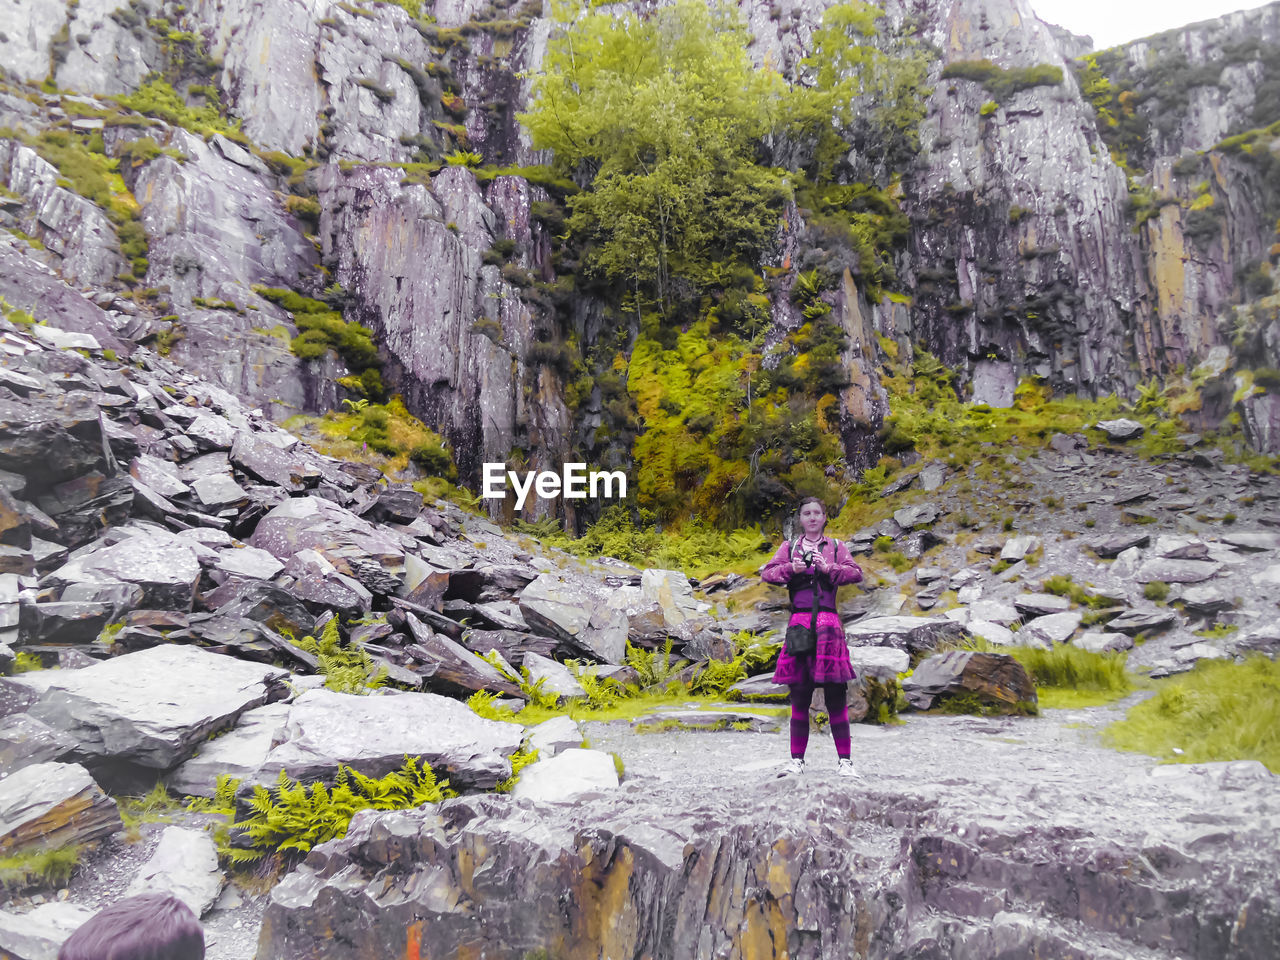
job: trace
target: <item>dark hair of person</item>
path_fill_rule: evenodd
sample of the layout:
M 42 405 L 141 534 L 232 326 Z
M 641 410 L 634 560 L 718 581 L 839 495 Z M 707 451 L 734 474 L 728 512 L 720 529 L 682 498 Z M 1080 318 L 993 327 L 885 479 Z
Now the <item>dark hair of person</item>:
M 56 960 L 205 960 L 204 933 L 197 917 L 180 899 L 166 893 L 146 893 L 121 900 L 101 910 L 76 930 L 62 945 Z

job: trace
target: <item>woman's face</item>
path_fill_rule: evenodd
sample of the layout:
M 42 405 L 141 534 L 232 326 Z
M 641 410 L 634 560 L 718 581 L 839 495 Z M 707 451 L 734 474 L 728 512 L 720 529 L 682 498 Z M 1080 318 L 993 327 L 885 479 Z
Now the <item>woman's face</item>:
M 805 504 L 800 511 L 799 518 L 802 529 L 807 536 L 817 537 L 825 525 L 826 517 L 824 509 L 817 503 L 811 502 Z

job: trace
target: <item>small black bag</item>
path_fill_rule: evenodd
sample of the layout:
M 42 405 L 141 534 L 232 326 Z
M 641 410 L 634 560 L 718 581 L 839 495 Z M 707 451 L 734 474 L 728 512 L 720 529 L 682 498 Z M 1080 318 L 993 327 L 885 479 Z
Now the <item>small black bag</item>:
M 816 579 L 816 575 L 809 575 L 813 578 L 811 622 L 808 627 L 801 625 L 789 625 L 785 635 L 784 648 L 788 655 L 795 657 L 811 655 L 815 653 L 817 644 L 816 629 L 816 614 L 818 610 L 818 595 Z M 794 540 L 790 554 L 794 557 Z

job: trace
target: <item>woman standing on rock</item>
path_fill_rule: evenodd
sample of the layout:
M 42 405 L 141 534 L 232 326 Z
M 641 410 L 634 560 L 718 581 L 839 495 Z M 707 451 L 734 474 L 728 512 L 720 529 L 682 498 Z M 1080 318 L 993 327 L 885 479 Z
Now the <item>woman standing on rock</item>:
M 859 777 L 850 758 L 850 730 L 847 706 L 847 683 L 856 677 L 835 603 L 838 586 L 863 580 L 863 573 L 843 542 L 823 536 L 827 520 L 825 507 L 818 497 L 802 499 L 798 515 L 802 536 L 781 544 L 772 559 L 759 572 L 764 581 L 787 586 L 791 596 L 791 615 L 788 626 L 816 627 L 816 648 L 807 654 L 793 655 L 784 647 L 779 656 L 773 680 L 789 686 L 791 710 L 790 727 L 791 760 L 783 774 L 803 772 L 809 731 L 809 708 L 815 686 L 822 685 L 841 776 Z

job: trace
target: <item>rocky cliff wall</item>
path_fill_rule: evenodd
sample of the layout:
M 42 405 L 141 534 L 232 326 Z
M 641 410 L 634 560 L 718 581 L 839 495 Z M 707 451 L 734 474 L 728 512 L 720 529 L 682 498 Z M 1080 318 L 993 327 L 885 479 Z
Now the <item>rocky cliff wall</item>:
M 518 123 L 551 28 L 540 5 L 498 6 L 450 0 L 426 7 L 436 22 L 414 20 L 401 6 L 270 0 L 203 0 L 184 8 L 138 0 L 116 9 L 88 0 L 73 7 L 15 3 L 0 51 L 9 77 L 87 94 L 128 94 L 158 70 L 198 106 L 198 81 L 207 80 L 244 137 L 194 136 L 178 116 L 146 133 L 187 159 L 130 156 L 123 178 L 139 208 L 149 247 L 143 284 L 167 291 L 166 314 L 143 308 L 111 319 L 123 339 L 181 327 L 175 355 L 278 415 L 335 404 L 340 361 L 297 361 L 270 328 L 292 332 L 290 315 L 252 291 L 255 283 L 316 293 L 334 280 L 349 292 L 346 317 L 374 328 L 389 362 L 390 385 L 452 442 L 464 480 L 477 481 L 479 463 L 526 453 L 533 468 L 558 463 L 594 430 L 599 404 L 567 402 L 565 372 L 528 358 L 534 342 L 570 335 L 584 355 L 603 329 L 590 303 L 571 308 L 573 330 L 551 331 L 523 288 L 484 255 L 498 240 L 515 243 L 507 263 L 536 278 L 552 279 L 550 236 L 529 210 L 547 196 L 521 177 L 476 178 L 459 164 L 432 176 L 414 166 L 469 150 L 491 165 L 541 162 Z M 1194 25 L 1112 51 L 1091 66 L 1079 59 L 1084 42 L 1037 20 L 1027 0 L 894 0 L 885 4 L 886 21 L 934 50 L 918 158 L 897 189 L 911 229 L 895 265 L 908 299 L 870 303 L 853 277 L 834 295 L 851 342 L 844 355 L 854 382 L 841 397 L 839 429 L 851 462 L 875 461 L 875 435 L 887 408 L 876 378 L 876 334 L 925 347 L 961 370 L 969 395 L 998 404 L 1010 402 L 1017 379 L 1034 374 L 1062 391 L 1091 395 L 1130 391 L 1139 380 L 1203 360 L 1239 326 L 1233 307 L 1250 296 L 1246 278 L 1269 266 L 1275 192 L 1257 158 L 1212 148 L 1226 135 L 1266 122 L 1280 73 L 1280 4 Z M 107 290 L 125 266 L 96 207 L 64 187 L 29 145 L 0 139 L 5 187 L 20 199 L 12 223 L 46 247 L 22 255 L 43 261 L 69 284 Z M 756 61 L 794 77 L 827 3 L 744 1 Z M 33 133 L 76 122 L 61 97 L 10 84 L 0 122 Z M 1092 83 L 1099 74 L 1139 86 L 1132 143 L 1117 143 Z M 104 154 L 119 157 L 140 130 L 107 126 Z M 790 305 L 773 304 L 780 331 L 799 322 Z M 297 176 L 263 159 L 274 150 L 293 159 Z M 1006 82 L 1038 68 L 1052 75 L 1032 84 Z M 1170 56 L 1177 65 L 1175 90 L 1160 87 Z M 963 68 L 984 59 L 997 70 L 983 78 Z M 308 197 L 319 205 L 311 223 L 297 214 Z M 233 303 L 240 310 L 206 309 L 196 299 Z M 1280 361 L 1265 352 L 1249 362 L 1273 367 Z

